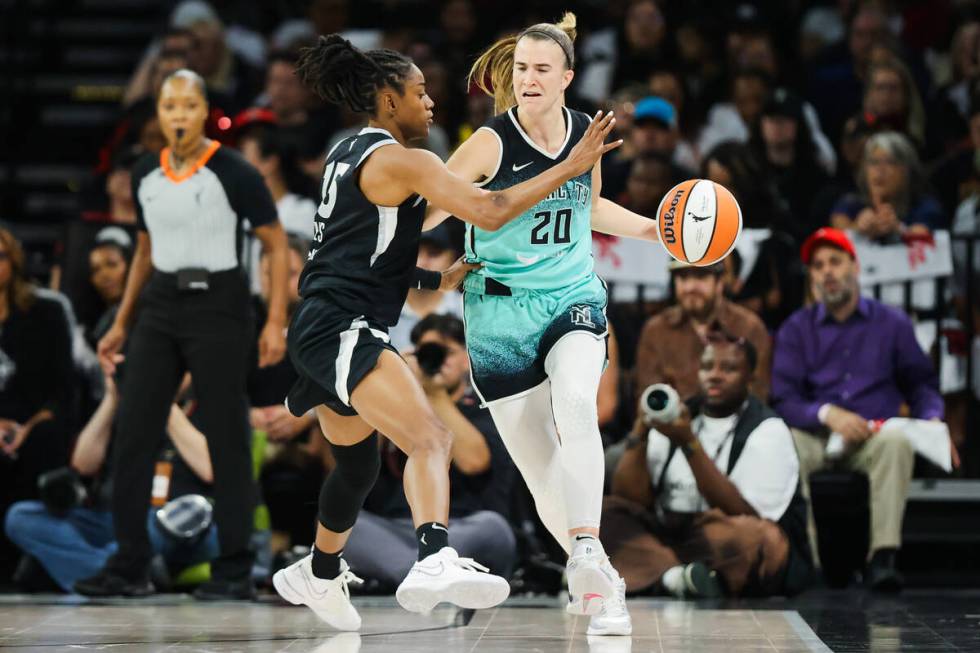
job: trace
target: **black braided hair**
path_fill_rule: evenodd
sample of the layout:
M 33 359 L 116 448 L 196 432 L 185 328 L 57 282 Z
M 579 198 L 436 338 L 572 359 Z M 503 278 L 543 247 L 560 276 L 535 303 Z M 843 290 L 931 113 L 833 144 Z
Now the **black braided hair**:
M 347 40 L 336 34 L 319 37 L 316 44 L 301 50 L 296 69 L 298 77 L 321 99 L 334 104 L 346 105 L 352 112 L 374 114 L 377 90 L 388 85 L 401 94 L 404 90 L 404 82 L 413 63 L 409 57 L 388 49 L 362 51 L 356 48 Z

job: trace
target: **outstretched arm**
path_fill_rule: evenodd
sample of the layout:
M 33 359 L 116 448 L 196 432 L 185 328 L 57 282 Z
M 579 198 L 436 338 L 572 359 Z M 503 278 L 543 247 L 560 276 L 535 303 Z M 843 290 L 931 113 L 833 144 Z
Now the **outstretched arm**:
M 599 198 L 592 212 L 592 230 L 605 234 L 654 242 L 660 241 L 657 221 L 633 212 L 605 198 Z
M 480 128 L 455 150 L 446 163 L 446 167 L 455 175 L 473 183 L 478 183 L 494 175 L 496 166 L 502 154 L 500 140 L 495 134 L 487 128 Z M 451 213 L 430 203 L 428 207 L 422 229 L 426 231 L 432 229 L 449 217 Z
M 421 150 L 398 150 L 388 153 L 384 147 L 374 155 L 391 179 L 428 199 L 433 204 L 464 220 L 489 231 L 495 230 L 541 201 L 563 182 L 591 169 L 603 154 L 619 146 L 622 141 L 603 144 L 615 123 L 611 113 L 600 119 L 598 115 L 565 161 L 526 181 L 504 190 L 486 191 L 476 187 L 468 180 L 452 172 L 434 154 Z

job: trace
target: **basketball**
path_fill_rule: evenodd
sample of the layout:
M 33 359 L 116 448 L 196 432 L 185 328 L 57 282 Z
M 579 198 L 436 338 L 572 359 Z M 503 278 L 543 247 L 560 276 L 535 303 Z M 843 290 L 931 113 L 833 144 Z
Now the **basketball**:
M 725 258 L 733 249 L 742 229 L 742 216 L 740 208 L 732 193 L 725 187 L 710 180 L 694 179 L 682 182 L 671 189 L 662 199 L 657 212 L 659 233 L 662 244 L 673 258 L 683 263 L 698 266 L 711 265 Z

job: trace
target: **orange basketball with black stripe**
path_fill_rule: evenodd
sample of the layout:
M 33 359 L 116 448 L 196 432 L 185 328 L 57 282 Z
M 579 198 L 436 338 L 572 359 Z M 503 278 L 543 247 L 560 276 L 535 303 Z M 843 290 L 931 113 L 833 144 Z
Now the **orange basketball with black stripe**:
M 665 195 L 658 208 L 657 216 L 661 242 L 673 258 L 681 262 L 698 266 L 707 266 L 722 260 L 733 250 L 742 229 L 742 217 L 740 207 L 731 192 L 725 187 L 710 180 L 692 179 L 678 184 Z

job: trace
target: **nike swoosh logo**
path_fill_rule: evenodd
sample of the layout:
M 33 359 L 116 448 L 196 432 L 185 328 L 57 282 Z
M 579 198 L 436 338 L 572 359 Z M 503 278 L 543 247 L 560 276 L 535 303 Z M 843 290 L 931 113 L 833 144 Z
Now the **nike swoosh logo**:
M 536 256 L 526 257 L 518 254 L 517 259 L 522 263 L 528 265 L 532 264 L 536 262 L 540 259 L 540 256 Z
M 433 524 L 432 527 L 434 529 L 441 530 L 448 533 L 448 529 L 441 526 L 437 524 Z
M 430 571 L 424 567 L 420 566 L 417 567 L 417 571 L 426 575 L 434 577 L 438 576 L 442 574 L 445 566 L 443 562 L 439 562 L 438 571 Z
M 519 171 L 531 165 L 532 165 L 533 161 L 519 166 L 517 164 L 513 164 L 511 169 L 515 172 Z
M 699 222 L 707 220 L 711 218 L 713 216 L 709 215 L 703 216 L 698 216 L 693 213 L 689 216 L 697 222 Z
M 426 535 L 424 533 L 420 538 L 420 543 L 424 545 L 427 545 L 426 538 L 425 540 Z
M 323 599 L 329 592 L 329 588 L 328 588 L 322 592 L 317 592 L 309 578 L 304 572 L 301 575 L 306 585 L 310 595 L 317 599 Z M 288 575 L 286 575 L 285 578 L 286 582 L 291 586 Z

